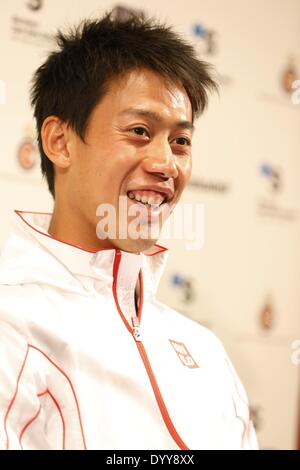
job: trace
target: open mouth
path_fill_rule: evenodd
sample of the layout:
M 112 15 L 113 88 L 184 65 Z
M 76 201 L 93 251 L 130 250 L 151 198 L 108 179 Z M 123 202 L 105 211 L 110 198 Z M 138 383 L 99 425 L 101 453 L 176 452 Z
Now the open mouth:
M 127 196 L 133 203 L 137 203 L 152 210 L 159 210 L 167 201 L 167 196 L 160 193 L 156 193 L 152 191 L 143 191 L 143 195 L 138 194 L 133 191 L 128 191 Z

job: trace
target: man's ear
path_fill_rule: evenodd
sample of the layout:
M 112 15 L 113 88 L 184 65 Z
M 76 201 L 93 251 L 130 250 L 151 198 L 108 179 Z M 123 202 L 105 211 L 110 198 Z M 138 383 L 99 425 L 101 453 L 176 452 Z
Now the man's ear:
M 68 128 L 67 124 L 63 122 L 56 116 L 48 116 L 44 121 L 42 126 L 41 133 L 42 143 L 44 152 L 51 161 L 59 168 L 65 168 L 69 167 L 70 163 L 70 157 L 68 149 Z

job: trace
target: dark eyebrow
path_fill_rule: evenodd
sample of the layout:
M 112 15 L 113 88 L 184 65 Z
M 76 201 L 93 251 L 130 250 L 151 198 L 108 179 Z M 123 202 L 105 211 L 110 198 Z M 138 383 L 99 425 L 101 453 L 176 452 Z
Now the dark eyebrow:
M 144 109 L 136 108 L 128 108 L 124 110 L 119 114 L 122 115 L 126 114 L 129 115 L 135 115 L 145 117 L 157 122 L 163 122 L 163 119 L 161 115 L 156 112 Z M 179 121 L 175 123 L 174 127 L 175 127 L 179 129 L 189 129 L 193 131 L 195 130 L 195 126 L 189 121 L 184 121 Z

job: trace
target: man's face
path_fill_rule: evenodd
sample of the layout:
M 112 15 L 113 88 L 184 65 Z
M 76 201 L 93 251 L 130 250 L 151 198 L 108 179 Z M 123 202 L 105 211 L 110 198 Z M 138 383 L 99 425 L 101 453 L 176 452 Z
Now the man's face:
M 191 167 L 192 110 L 190 101 L 184 89 L 179 85 L 167 85 L 162 77 L 146 69 L 130 71 L 125 77 L 112 81 L 109 91 L 91 113 L 84 143 L 74 132 L 69 145 L 71 161 L 63 187 L 64 196 L 68 202 L 67 207 L 82 218 L 82 225 L 88 230 L 93 230 L 96 239 L 96 227 L 103 218 L 108 221 L 108 212 L 101 211 L 102 204 L 109 204 L 116 212 L 115 227 L 116 239 L 100 240 L 98 235 L 98 247 L 116 247 L 126 251 L 138 253 L 152 247 L 159 237 L 152 234 L 153 224 L 162 229 L 162 210 L 175 207 L 190 177 Z M 131 235 L 135 228 L 144 235 L 137 238 Z M 126 236 L 119 237 L 121 227 L 127 227 Z M 123 209 L 119 205 L 121 196 L 123 196 Z M 124 213 L 124 203 L 128 205 Z M 138 219 L 141 225 L 135 225 Z M 109 226 L 104 228 L 109 233 Z M 142 203 L 149 202 L 151 206 Z

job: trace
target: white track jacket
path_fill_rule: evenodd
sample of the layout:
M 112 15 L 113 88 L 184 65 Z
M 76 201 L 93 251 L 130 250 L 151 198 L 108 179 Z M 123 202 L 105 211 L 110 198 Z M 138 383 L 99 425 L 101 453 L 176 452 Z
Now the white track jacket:
M 155 296 L 167 255 L 167 249 L 155 244 L 153 255 L 134 254 L 115 249 L 102 249 L 96 252 L 90 252 L 55 239 L 47 233 L 52 214 L 15 211 L 12 233 L 5 243 L 0 256 L 0 449 L 29 449 L 33 450 L 72 449 L 152 449 L 257 449 L 257 441 L 249 415 L 247 396 L 222 345 L 213 333 L 158 301 Z M 140 285 L 139 309 L 136 315 L 134 292 L 138 277 Z

